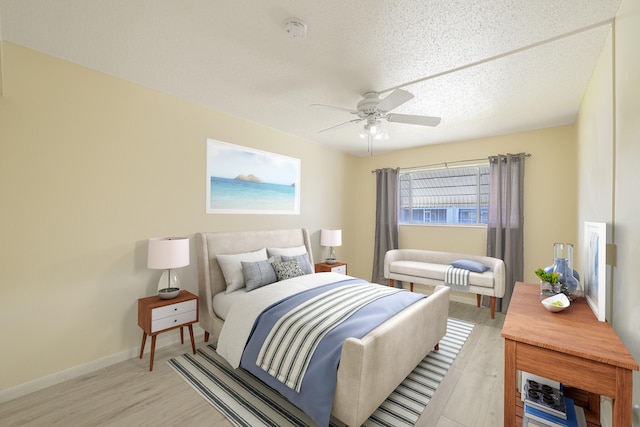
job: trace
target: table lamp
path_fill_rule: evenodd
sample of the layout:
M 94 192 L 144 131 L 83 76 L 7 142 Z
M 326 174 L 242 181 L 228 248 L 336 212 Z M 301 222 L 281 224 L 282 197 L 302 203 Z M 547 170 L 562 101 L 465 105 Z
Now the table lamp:
M 150 238 L 148 244 L 148 261 L 147 266 L 151 269 L 165 269 L 159 280 L 158 287 L 158 296 L 162 299 L 171 299 L 176 297 L 180 291 L 180 281 L 175 269 L 189 265 L 189 239 L 186 237 L 162 237 L 160 238 Z
M 333 230 L 321 229 L 321 240 L 320 245 L 326 247 L 330 247 L 329 258 L 325 259 L 327 264 L 336 264 L 335 252 L 334 247 L 342 245 L 342 239 L 341 230 Z

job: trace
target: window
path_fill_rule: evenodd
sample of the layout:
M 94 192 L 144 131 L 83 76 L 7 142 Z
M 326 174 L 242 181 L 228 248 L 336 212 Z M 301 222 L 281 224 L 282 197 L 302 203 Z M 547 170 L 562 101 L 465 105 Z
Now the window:
M 400 187 L 399 198 L 399 211 L 398 215 L 400 224 L 462 224 L 467 225 L 488 224 L 489 165 L 471 167 L 450 168 L 400 172 L 399 183 Z

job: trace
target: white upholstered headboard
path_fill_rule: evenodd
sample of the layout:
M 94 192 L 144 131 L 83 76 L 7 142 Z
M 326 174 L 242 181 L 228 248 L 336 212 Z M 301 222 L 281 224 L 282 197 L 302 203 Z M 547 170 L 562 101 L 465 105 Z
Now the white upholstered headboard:
M 222 272 L 215 255 L 222 254 L 234 254 L 252 252 L 264 248 L 284 248 L 305 245 L 311 261 L 313 263 L 313 257 L 308 230 L 304 228 L 297 229 L 250 231 L 226 232 L 208 232 L 196 233 L 196 245 L 198 265 L 198 282 L 200 302 L 200 311 L 199 322 L 201 327 L 217 338 L 222 322 L 213 312 L 212 301 L 213 295 L 226 289 L 226 284 Z

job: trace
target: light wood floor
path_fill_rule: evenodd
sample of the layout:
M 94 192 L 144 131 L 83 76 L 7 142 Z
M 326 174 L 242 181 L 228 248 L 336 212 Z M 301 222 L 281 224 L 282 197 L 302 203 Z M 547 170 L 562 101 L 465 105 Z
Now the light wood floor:
M 232 426 L 223 416 L 207 403 L 168 366 L 165 360 L 191 350 L 187 339 L 184 345 L 173 345 L 157 350 L 153 372 L 148 371 L 148 355 L 141 360 L 134 358 L 82 377 L 65 382 L 0 405 L 0 426 L 184 426 Z M 497 312 L 495 321 L 490 319 L 488 308 L 479 308 L 463 303 L 451 302 L 449 316 L 473 322 L 477 325 L 416 425 L 422 427 L 500 427 L 503 422 L 503 341 L 500 335 L 505 316 Z M 197 346 L 203 346 L 202 337 L 197 337 Z

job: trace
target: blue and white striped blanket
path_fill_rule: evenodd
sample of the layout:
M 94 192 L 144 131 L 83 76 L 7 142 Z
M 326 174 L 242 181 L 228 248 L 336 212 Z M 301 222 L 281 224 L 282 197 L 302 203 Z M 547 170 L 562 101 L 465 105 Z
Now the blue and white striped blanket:
M 454 289 L 466 291 L 469 283 L 469 276 L 470 272 L 469 270 L 457 268 L 449 265 L 445 271 L 444 283 Z
M 371 302 L 390 294 L 400 291 L 400 289 L 385 287 L 378 285 L 357 283 L 326 291 L 291 310 L 277 321 L 264 342 L 258 355 L 257 364 L 271 375 L 289 387 L 299 392 L 301 384 L 311 359 L 320 341 L 325 336 L 332 330 L 346 320 L 358 310 Z
M 328 290 L 339 291 L 343 288 L 376 286 L 382 290 L 394 290 L 385 286 L 368 284 L 365 280 L 351 278 L 304 291 L 283 299 L 266 308 L 255 322 L 241 358 L 240 366 L 273 388 L 306 413 L 321 426 L 328 426 L 337 377 L 337 371 L 343 342 L 350 337 L 361 338 L 380 324 L 420 299 L 426 295 L 397 289 L 393 292 L 376 298 L 359 308 L 325 333 L 321 333 L 322 339 L 318 340 L 315 350 L 310 357 L 298 391 L 289 387 L 276 379 L 257 365 L 258 356 L 266 339 L 280 319 L 298 306 L 314 298 L 318 301 L 328 302 L 331 308 L 335 302 L 328 294 L 321 298 Z M 287 344 L 275 345 L 274 350 L 285 350 L 289 352 L 295 349 Z

